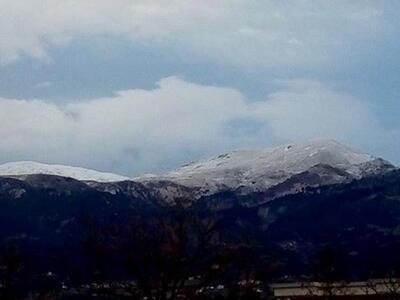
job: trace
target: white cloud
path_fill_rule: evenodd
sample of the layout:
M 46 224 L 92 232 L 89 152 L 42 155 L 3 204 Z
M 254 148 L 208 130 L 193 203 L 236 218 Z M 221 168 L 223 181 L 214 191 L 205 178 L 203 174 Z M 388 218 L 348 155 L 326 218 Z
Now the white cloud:
M 122 37 L 152 46 L 189 54 L 200 59 L 210 59 L 217 62 L 246 66 L 258 65 L 271 66 L 313 65 L 323 63 L 342 51 L 349 53 L 357 51 L 357 41 L 377 38 L 383 29 L 383 3 L 376 1 L 334 1 L 336 2 L 306 0 L 302 1 L 210 0 L 203 1 L 157 0 L 33 0 L 26 1 L 0 0 L 0 61 L 4 63 L 13 61 L 24 55 L 49 60 L 47 48 L 67 43 L 77 37 L 89 38 L 98 35 L 106 35 Z
M 218 153 L 237 147 L 261 146 L 290 141 L 302 141 L 316 137 L 330 137 L 369 149 L 379 140 L 387 147 L 393 143 L 393 131 L 389 134 L 380 126 L 369 108 L 357 99 L 341 94 L 318 82 L 300 80 L 285 82 L 282 90 L 268 96 L 263 102 L 250 102 L 239 92 L 233 89 L 198 85 L 173 77 L 161 79 L 157 88 L 152 90 L 131 90 L 119 92 L 113 97 L 97 99 L 78 103 L 72 102 L 59 106 L 39 100 L 25 100 L 0 99 L 0 118 L 2 122 L 0 129 L 0 161 L 8 161 L 26 159 L 83 166 L 133 175 L 139 172 L 152 171 L 175 166 L 187 160 Z
M 263 119 L 267 119 L 270 130 L 278 137 L 284 137 L 293 140 L 301 141 L 316 137 L 333 136 L 347 142 L 359 144 L 365 141 L 366 135 L 369 137 L 376 136 L 381 129 L 375 116 L 367 103 L 356 98 L 343 94 L 337 92 L 320 82 L 304 80 L 293 80 L 289 81 L 283 81 L 284 89 L 268 96 L 268 100 L 257 105 L 254 112 Z

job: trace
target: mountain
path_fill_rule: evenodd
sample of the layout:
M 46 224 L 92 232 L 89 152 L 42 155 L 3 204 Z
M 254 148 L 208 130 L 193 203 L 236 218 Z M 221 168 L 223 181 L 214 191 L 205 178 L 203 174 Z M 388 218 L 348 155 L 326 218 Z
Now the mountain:
M 385 160 L 363 153 L 356 151 L 333 140 L 319 140 L 306 144 L 293 144 L 258 150 L 242 150 L 234 151 L 206 160 L 187 164 L 178 169 L 163 175 L 144 176 L 132 179 L 119 175 L 80 168 L 58 165 L 49 165 L 33 162 L 17 162 L 0 165 L 0 176 L 12 176 L 22 179 L 27 175 L 41 174 L 67 177 L 86 182 L 93 188 L 113 194 L 124 194 L 128 196 L 140 194 L 162 199 L 167 204 L 173 204 L 177 198 L 188 203 L 195 199 L 225 191 L 231 191 L 244 195 L 255 192 L 267 192 L 268 197 L 265 201 L 281 196 L 298 192 L 304 188 L 351 182 L 353 180 L 393 170 L 395 167 Z
M 4 269 L 1 260 L 13 244 L 23 256 L 27 280 L 45 274 L 55 274 L 57 282 L 79 282 L 84 284 L 98 280 L 99 267 L 110 281 L 131 279 L 126 256 L 132 253 L 140 258 L 143 252 L 161 248 L 171 255 L 169 244 L 160 246 L 157 231 L 164 230 L 170 235 L 173 244 L 179 241 L 173 228 L 179 227 L 190 252 L 199 232 L 209 233 L 210 228 L 202 228 L 202 224 L 211 225 L 210 248 L 206 251 L 207 257 L 217 251 L 229 256 L 241 246 L 252 247 L 250 254 L 239 255 L 239 261 L 251 259 L 255 272 L 266 271 L 261 261 L 267 260 L 273 263 L 273 279 L 279 279 L 283 276 L 303 277 L 311 272 L 317 254 L 328 246 L 342 251 L 346 266 L 351 266 L 352 279 L 365 279 L 373 271 L 387 273 L 398 255 L 400 245 L 400 170 L 383 159 L 355 151 L 334 141 L 324 140 L 302 145 L 288 145 L 262 150 L 234 151 L 212 159 L 190 164 L 162 176 L 144 177 L 133 180 L 122 176 L 72 167 L 47 165 L 29 162 L 0 165 L 0 269 Z M 138 244 L 132 245 L 132 238 L 136 233 L 141 237 L 158 237 Z M 200 260 L 193 269 L 194 275 L 207 264 Z M 183 222 L 182 210 L 190 222 Z M 159 273 L 159 264 L 151 272 Z
M 74 179 L 84 181 L 111 182 L 122 181 L 127 180 L 130 178 L 110 173 L 105 173 L 87 169 L 76 167 L 67 166 L 61 165 L 52 165 L 35 162 L 27 161 L 22 161 L 20 162 L 13 162 L 0 165 L 0 176 L 19 176 L 37 174 L 42 174 L 51 175 L 74 178 Z
M 319 181 L 314 180 L 314 184 L 328 184 L 346 182 L 353 179 L 357 179 L 395 168 L 391 164 L 382 159 L 356 151 L 333 140 L 319 140 L 303 145 L 297 145 L 293 144 L 258 150 L 241 150 L 223 154 L 211 159 L 188 164 L 161 177 L 139 178 L 141 182 L 164 180 L 170 181 L 196 189 L 198 195 L 210 195 L 217 192 L 227 190 L 240 190 L 245 193 L 266 191 L 271 188 L 284 183 L 291 178 L 297 175 L 300 184 L 302 180 L 298 176 L 307 172 L 319 177 Z M 303 181 L 304 185 L 308 181 Z
M 231 237 L 243 231 L 252 235 L 257 242 L 276 246 L 276 250 L 285 275 L 307 272 L 320 251 L 329 247 L 342 255 L 343 263 L 354 278 L 368 278 L 368 272 L 376 272 L 373 276 L 382 276 L 389 270 L 400 270 L 398 255 L 400 247 L 400 170 L 398 169 L 345 183 L 306 189 L 300 192 L 279 197 L 263 203 L 262 199 L 269 197 L 268 193 L 250 193 L 246 195 L 240 195 L 230 192 L 222 192 L 203 198 L 195 204 L 198 209 L 207 213 L 213 212 L 216 219 L 223 220 L 223 235 Z M 250 202 L 259 204 L 249 207 Z

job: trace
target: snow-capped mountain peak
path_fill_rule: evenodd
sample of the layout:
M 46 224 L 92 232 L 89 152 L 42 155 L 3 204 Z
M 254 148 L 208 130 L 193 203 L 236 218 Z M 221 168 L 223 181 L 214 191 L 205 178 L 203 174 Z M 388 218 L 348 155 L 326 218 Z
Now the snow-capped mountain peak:
M 235 169 L 252 172 L 273 170 L 278 171 L 292 172 L 295 173 L 309 168 L 318 164 L 325 164 L 336 167 L 347 169 L 351 166 L 361 164 L 373 160 L 373 156 L 355 151 L 333 140 L 319 140 L 308 144 L 302 145 L 290 144 L 271 148 L 256 150 L 240 150 L 220 155 L 214 158 L 207 160 L 189 164 L 169 173 L 168 176 L 175 177 L 188 176 L 204 172 L 206 173 L 220 171 L 227 171 Z
M 57 165 L 45 164 L 36 162 L 28 161 L 22 161 L 16 162 L 6 163 L 0 166 L 0 176 L 18 176 L 36 174 L 56 175 L 59 176 L 68 177 L 83 181 L 111 182 L 129 180 L 129 178 L 127 177 L 111 173 L 106 173 L 87 169 L 78 167 L 74 167 L 61 165 Z
M 263 190 L 285 181 L 292 176 L 306 171 L 317 165 L 326 165 L 348 173 L 350 177 L 358 178 L 365 174 L 365 170 L 373 171 L 370 162 L 376 160 L 374 156 L 356 151 L 333 140 L 317 140 L 307 144 L 291 144 L 271 148 L 255 150 L 239 150 L 220 155 L 211 159 L 188 164 L 176 170 L 166 174 L 164 178 L 191 187 L 201 188 L 211 193 L 225 188 L 230 189 L 236 189 L 242 187 L 251 187 L 255 190 Z M 367 162 L 371 166 L 367 168 L 363 167 Z
M 290 144 L 266 149 L 238 150 L 223 154 L 207 160 L 187 164 L 178 169 L 163 175 L 150 175 L 139 177 L 133 179 L 120 175 L 95 171 L 82 168 L 59 165 L 51 165 L 28 161 L 8 163 L 0 165 L 0 176 L 18 176 L 34 174 L 44 174 L 68 177 L 83 181 L 108 182 L 115 182 L 129 180 L 138 181 L 148 186 L 158 186 L 163 187 L 169 184 L 177 184 L 189 188 L 195 188 L 197 196 L 207 195 L 224 190 L 265 191 L 273 187 L 284 184 L 287 180 L 294 178 L 298 181 L 297 185 L 308 185 L 303 179 L 312 173 L 312 185 L 338 183 L 386 171 L 395 168 L 390 163 L 382 159 L 356 151 L 333 140 L 318 140 L 307 144 Z

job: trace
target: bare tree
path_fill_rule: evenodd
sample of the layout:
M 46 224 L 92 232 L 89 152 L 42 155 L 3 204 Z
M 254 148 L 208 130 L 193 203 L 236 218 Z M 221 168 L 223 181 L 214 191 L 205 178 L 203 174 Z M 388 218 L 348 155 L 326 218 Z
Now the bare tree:
M 392 246 L 391 250 L 388 254 L 388 260 L 385 264 L 380 261 L 375 262 L 375 264 L 371 264 L 370 269 L 372 269 L 370 276 L 370 278 L 375 278 L 367 281 L 367 291 L 372 294 L 378 295 L 383 299 L 396 300 L 400 299 L 400 259 L 399 255 L 400 251 L 400 241 L 395 240 Z
M 327 300 L 335 299 L 339 295 L 347 295 L 347 284 L 345 281 L 345 271 L 343 259 L 337 250 L 331 247 L 326 247 L 319 252 L 309 281 L 303 283 L 303 288 L 307 289 L 309 296 L 319 296 Z
M 381 279 L 374 279 L 368 280 L 366 288 L 367 293 L 380 296 L 381 299 L 396 300 L 400 299 L 400 280 L 397 276 L 393 276 L 389 274 L 385 278 Z
M 129 269 L 137 283 L 137 293 L 150 299 L 159 300 L 175 299 L 190 295 L 194 297 L 195 288 L 211 279 L 213 273 L 218 272 L 221 267 L 217 262 L 212 240 L 217 223 L 210 218 L 202 218 L 180 205 L 166 209 L 161 215 L 145 219 L 138 218 L 132 222 L 132 234 L 129 246 L 125 251 L 128 261 Z

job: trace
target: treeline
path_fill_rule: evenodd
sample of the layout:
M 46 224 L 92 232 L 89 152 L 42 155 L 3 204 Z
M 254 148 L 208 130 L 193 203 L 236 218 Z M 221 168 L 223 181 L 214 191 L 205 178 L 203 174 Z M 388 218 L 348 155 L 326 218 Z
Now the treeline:
M 236 218 L 237 213 L 227 215 L 188 208 L 178 204 L 143 213 L 130 211 L 129 216 L 116 215 L 114 219 L 104 219 L 87 215 L 78 221 L 80 225 L 68 230 L 68 236 L 58 240 L 64 243 L 46 241 L 42 244 L 35 240 L 35 236 L 16 236 L 4 238 L 0 252 L 0 299 L 14 300 L 31 299 L 139 299 L 156 300 L 193 299 L 266 299 L 270 296 L 269 283 L 276 281 L 317 281 L 322 283 L 321 290 L 330 300 L 338 283 L 360 279 L 353 276 L 360 273 L 358 264 L 356 272 L 350 258 L 355 253 L 349 253 L 339 244 L 326 243 L 323 247 L 315 248 L 314 253 L 304 253 L 305 261 L 292 260 L 288 254 L 292 244 L 280 245 L 268 244 L 268 239 L 253 222 L 243 221 L 252 218 L 251 213 L 245 218 Z M 382 259 L 377 256 L 375 261 L 365 261 L 362 279 L 375 278 L 385 278 L 396 298 L 400 291 L 395 279 L 400 277 L 400 260 L 391 260 L 389 265 L 381 266 Z M 400 249 L 395 242 L 391 248 L 391 256 Z M 293 269 L 300 269 L 301 273 L 289 272 L 288 264 Z M 288 252 L 282 252 L 282 248 L 290 248 Z M 241 214 L 247 213 L 243 207 Z
M 70 241 L 74 246 L 64 245 L 66 251 L 62 251 L 62 245 L 53 253 L 49 249 L 31 248 L 28 240 L 15 237 L 7 239 L 3 244 L 1 255 L 0 286 L 1 299 L 148 299 L 166 300 L 171 299 L 260 299 L 265 297 L 268 291 L 268 284 L 274 271 L 273 259 L 270 251 L 253 237 L 250 230 L 234 233 L 235 238 L 229 242 L 221 236 L 226 229 L 224 221 L 213 215 L 201 215 L 179 205 L 175 205 L 145 216 L 135 215 L 127 219 L 126 224 L 101 222 L 95 218 L 87 217 L 82 223 L 85 232 L 81 233 L 82 239 L 78 242 L 73 235 Z M 47 256 L 40 255 L 42 249 Z

